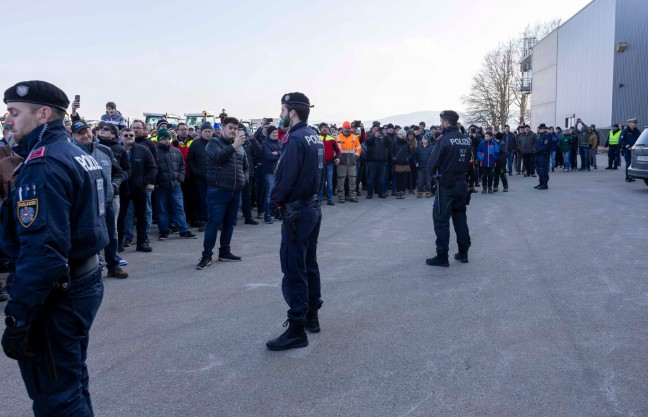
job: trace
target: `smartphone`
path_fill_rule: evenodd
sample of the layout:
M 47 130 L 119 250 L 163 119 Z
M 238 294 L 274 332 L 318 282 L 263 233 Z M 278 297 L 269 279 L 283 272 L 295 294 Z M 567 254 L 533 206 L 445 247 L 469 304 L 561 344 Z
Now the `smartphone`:
M 271 123 L 273 122 L 273 118 L 265 118 L 265 121 Z
M 80 95 L 75 95 L 75 96 L 74 100 L 80 103 Z

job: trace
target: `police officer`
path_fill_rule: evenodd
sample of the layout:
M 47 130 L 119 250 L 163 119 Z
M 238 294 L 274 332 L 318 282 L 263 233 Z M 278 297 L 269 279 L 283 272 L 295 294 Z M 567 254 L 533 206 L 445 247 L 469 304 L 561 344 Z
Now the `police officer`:
M 631 149 L 642 132 L 636 127 L 638 122 L 637 118 L 632 118 L 627 121 L 628 125 L 622 132 L 619 139 L 619 143 L 624 156 L 625 161 L 626 165 L 626 175 L 625 182 L 632 182 L 636 180 L 628 175 L 628 169 L 631 163 Z
M 2 207 L 2 245 L 13 261 L 14 275 L 10 287 L 11 298 L 5 309 L 6 328 L 2 338 L 2 347 L 8 357 L 17 360 L 36 415 L 93 416 L 88 387 L 88 371 L 85 363 L 89 331 L 103 297 L 103 285 L 98 254 L 108 243 L 105 216 L 107 184 L 100 165 L 93 157 L 68 141 L 63 120 L 69 101 L 65 93 L 52 84 L 42 81 L 19 82 L 5 91 L 4 98 L 8 112 L 5 122 L 14 134 L 18 145 L 14 150 L 26 160 L 14 173 L 15 183 L 10 197 L 5 200 Z
M 281 336 L 266 343 L 267 348 L 274 351 L 306 347 L 308 340 L 305 329 L 313 333 L 320 332 L 318 312 L 322 304 L 320 288 L 320 275 L 316 255 L 318 238 L 321 222 L 321 210 L 317 195 L 322 186 L 324 175 L 324 146 L 317 133 L 307 125 L 311 106 L 308 98 L 302 93 L 295 92 L 286 94 L 282 97 L 281 118 L 284 126 L 289 126 L 288 138 L 275 170 L 275 183 L 271 195 L 272 206 L 279 209 L 283 218 L 281 234 L 280 261 L 283 274 L 282 287 L 283 296 L 289 307 L 287 320 L 283 325 L 289 327 Z
M 436 257 L 425 260 L 428 265 L 449 267 L 448 256 L 450 231 L 449 226 L 449 220 L 452 216 L 459 251 L 454 258 L 464 263 L 468 263 L 468 250 L 471 245 L 466 213 L 466 207 L 469 203 L 469 195 L 465 175 L 471 158 L 472 146 L 472 141 L 460 131 L 457 125 L 459 117 L 457 112 L 447 109 L 440 114 L 441 124 L 443 132 L 432 152 L 428 161 L 428 171 L 436 180 L 438 185 L 433 208 L 433 216 L 436 239 Z
M 545 123 L 543 123 L 538 126 L 538 132 L 535 144 L 536 168 L 539 180 L 539 184 L 533 188 L 543 190 L 548 189 L 549 173 L 549 158 L 551 147 L 552 138 L 551 134 L 547 132 Z

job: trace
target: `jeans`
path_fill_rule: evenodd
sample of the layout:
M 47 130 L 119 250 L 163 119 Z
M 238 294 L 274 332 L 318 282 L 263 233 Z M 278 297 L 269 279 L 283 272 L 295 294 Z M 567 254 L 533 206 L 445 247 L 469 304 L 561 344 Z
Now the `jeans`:
M 511 150 L 511 151 L 508 152 L 508 173 L 511 174 L 512 172 L 513 163 L 515 152 Z
M 589 146 L 579 146 L 579 150 L 581 159 L 581 170 L 587 169 L 589 172 L 590 168 L 590 158 L 589 156 L 590 152 Z
M 134 238 L 134 226 L 135 222 L 134 211 L 134 206 L 131 201 L 128 206 L 124 220 L 123 229 L 124 239 L 128 240 L 132 242 Z M 121 213 L 121 207 L 120 210 Z M 119 225 L 119 220 L 118 223 Z
M 564 156 L 564 168 L 569 171 L 571 164 L 570 165 L 571 160 L 571 151 L 568 150 L 568 151 L 563 152 Z
M 430 176 L 428 174 L 426 168 L 425 170 L 420 168 L 418 169 L 417 182 L 417 190 L 419 193 L 424 192 L 431 192 L 430 180 Z
M 379 195 L 387 192 L 386 185 L 387 175 L 387 171 L 388 165 L 386 161 L 368 161 L 367 168 L 367 194 L 372 195 L 376 189 Z
M 169 218 L 171 217 L 173 223 L 179 228 L 180 232 L 184 232 L 189 230 L 186 220 L 184 209 L 183 197 L 180 184 L 176 184 L 172 189 L 168 189 L 161 187 L 157 187 L 155 190 L 155 196 L 157 212 L 157 222 L 160 233 L 169 233 Z M 169 216 L 168 209 L 170 205 L 172 210 L 171 216 Z
M 105 220 L 107 228 L 109 240 L 108 244 L 104 249 L 106 265 L 108 271 L 115 271 L 119 266 L 120 257 L 117 254 L 117 248 L 118 244 L 117 239 L 117 218 L 112 200 L 106 204 L 106 211 Z
M 629 149 L 625 149 L 623 150 L 624 154 L 624 157 L 626 169 L 625 171 L 626 179 L 630 178 L 628 174 L 628 169 L 631 164 L 631 150 Z
M 326 189 L 326 194 L 327 200 L 331 201 L 333 198 L 333 180 L 334 168 L 335 166 L 333 162 L 329 162 L 325 164 L 325 183 L 322 184 L 322 188 L 319 193 L 319 198 L 321 202 L 323 194 L 325 187 Z
M 556 166 L 556 150 L 552 150 L 551 152 L 550 150 L 551 166 L 552 171 Z
M 147 191 L 146 202 L 146 235 L 149 236 L 152 223 L 152 192 Z
M 274 173 L 266 173 L 263 178 L 265 185 L 265 194 L 263 204 L 263 210 L 265 219 L 270 219 L 271 215 L 270 210 L 270 202 L 272 189 L 274 188 L 275 177 Z M 257 203 L 261 205 L 261 202 Z
M 222 254 L 230 253 L 230 245 L 234 226 L 241 203 L 241 191 L 233 192 L 227 191 L 214 187 L 210 187 L 207 192 L 208 218 L 208 222 L 205 230 L 202 257 L 212 257 L 219 227 L 222 225 L 222 230 L 220 238 L 220 244 L 219 253 Z
M 265 187 L 265 182 L 260 178 L 263 178 L 263 169 L 261 165 L 257 165 L 256 170 L 256 175 L 259 180 L 257 180 L 255 185 L 256 187 L 256 192 L 257 200 L 260 200 L 262 198 L 259 196 L 266 196 Z M 257 201 L 257 214 L 259 214 L 263 211 L 262 201 Z

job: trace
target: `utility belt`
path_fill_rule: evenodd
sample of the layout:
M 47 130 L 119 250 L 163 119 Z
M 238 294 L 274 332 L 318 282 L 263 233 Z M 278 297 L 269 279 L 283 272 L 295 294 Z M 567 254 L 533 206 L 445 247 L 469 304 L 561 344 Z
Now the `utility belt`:
M 465 173 L 457 174 L 459 173 L 454 173 L 450 174 L 442 174 L 439 178 L 438 180 L 440 185 L 441 185 L 447 188 L 453 188 L 455 185 L 457 181 L 465 181 Z
M 287 211 L 293 211 L 309 204 L 314 203 L 319 203 L 319 199 L 317 194 L 314 194 L 312 197 L 304 199 L 297 200 L 289 203 L 285 203 L 284 206 Z
M 94 254 L 86 259 L 78 261 L 70 262 L 69 267 L 69 277 L 71 281 L 77 279 L 97 270 L 99 267 L 99 258 L 98 254 Z

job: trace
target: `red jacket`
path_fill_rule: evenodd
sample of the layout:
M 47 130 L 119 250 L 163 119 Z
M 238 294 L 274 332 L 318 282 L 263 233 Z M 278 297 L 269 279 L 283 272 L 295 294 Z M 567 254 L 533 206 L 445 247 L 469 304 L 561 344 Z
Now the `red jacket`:
M 324 137 L 320 135 L 320 139 L 321 139 L 324 145 L 324 162 L 327 163 L 332 161 L 336 156 L 340 157 L 341 153 L 340 149 L 335 138 L 328 135 Z

